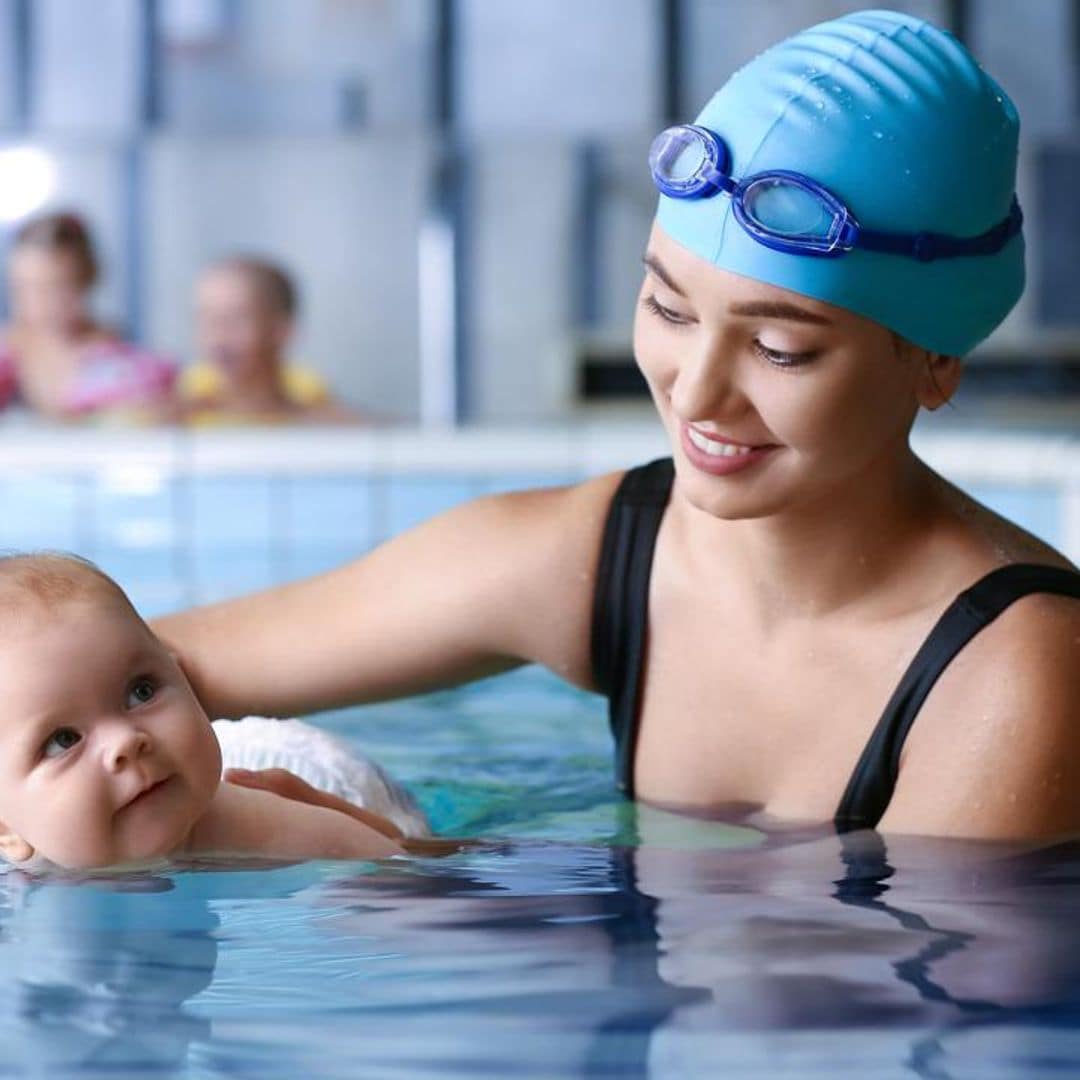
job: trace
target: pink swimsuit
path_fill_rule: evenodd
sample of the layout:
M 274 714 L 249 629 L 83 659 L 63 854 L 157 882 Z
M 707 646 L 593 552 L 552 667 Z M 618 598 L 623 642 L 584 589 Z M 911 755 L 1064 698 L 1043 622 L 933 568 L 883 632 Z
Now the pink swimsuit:
M 123 405 L 139 405 L 159 400 L 170 393 L 178 373 L 177 365 L 166 359 L 129 343 L 108 340 L 87 346 L 80 356 L 77 374 L 65 390 L 63 401 L 63 412 L 72 417 L 84 416 L 98 410 Z M 0 408 L 16 404 L 20 398 L 15 358 L 9 347 L 0 345 Z

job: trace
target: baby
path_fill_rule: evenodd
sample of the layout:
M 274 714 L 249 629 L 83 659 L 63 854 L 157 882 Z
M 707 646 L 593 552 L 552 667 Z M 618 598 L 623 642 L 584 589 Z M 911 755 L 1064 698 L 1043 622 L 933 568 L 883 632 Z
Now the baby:
M 351 806 L 344 812 L 221 781 L 222 751 L 210 722 L 173 656 L 141 619 L 119 586 L 93 565 L 70 555 L 43 554 L 0 557 L 0 852 L 10 863 L 38 868 L 43 860 L 65 869 L 82 870 L 221 856 L 254 856 L 281 859 L 368 859 L 403 854 L 406 842 L 400 829 L 382 816 Z

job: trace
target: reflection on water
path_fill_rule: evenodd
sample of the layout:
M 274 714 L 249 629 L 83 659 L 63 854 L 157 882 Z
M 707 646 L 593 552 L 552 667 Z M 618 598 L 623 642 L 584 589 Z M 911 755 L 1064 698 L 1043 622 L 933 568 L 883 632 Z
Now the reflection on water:
M 493 843 L 446 860 L 361 866 L 317 864 L 257 872 L 193 873 L 79 884 L 31 882 L 12 872 L 0 878 L 0 992 L 4 1005 L 0 1076 L 386 1077 L 733 1076 L 1040 1077 L 1080 1072 L 1080 955 L 1075 934 L 1080 844 L 1023 856 L 957 843 L 773 834 L 698 822 L 678 844 L 655 842 L 670 835 L 668 816 L 642 812 L 640 845 L 519 840 Z

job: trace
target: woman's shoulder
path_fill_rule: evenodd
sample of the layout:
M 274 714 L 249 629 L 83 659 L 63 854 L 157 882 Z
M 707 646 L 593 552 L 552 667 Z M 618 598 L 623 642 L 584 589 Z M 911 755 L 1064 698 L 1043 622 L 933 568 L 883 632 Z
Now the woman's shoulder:
M 984 564 L 990 566 L 1008 562 L 1025 562 L 1042 563 L 1070 568 L 1073 564 L 1049 543 L 943 478 L 937 477 L 938 520 L 942 526 L 936 534 L 944 537 L 954 546 L 965 549 L 973 566 Z
M 1080 828 L 1080 651 L 1080 574 L 1056 560 L 1033 564 L 1008 563 L 980 578 L 980 582 L 1029 579 L 1063 583 L 1072 593 L 1007 589 L 989 607 L 992 612 L 1004 596 L 1020 593 L 994 616 L 979 618 L 982 625 L 943 672 L 905 743 L 900 784 L 881 828 L 899 832 L 949 834 L 974 838 L 1020 839 L 1075 835 Z
M 1045 540 L 954 488 L 947 495 L 948 518 L 942 537 L 941 564 L 950 568 L 950 575 L 963 592 L 996 612 L 971 646 L 973 651 L 994 654 L 993 661 L 1013 662 L 1033 644 L 1028 663 L 1064 634 L 1069 645 L 1076 649 L 1080 605 L 1075 594 L 1080 581 L 1080 572 L 1068 557 Z M 1070 639 L 1065 624 L 1071 622 L 1074 628 Z M 1025 646 L 1018 654 L 1014 647 L 1017 642 Z

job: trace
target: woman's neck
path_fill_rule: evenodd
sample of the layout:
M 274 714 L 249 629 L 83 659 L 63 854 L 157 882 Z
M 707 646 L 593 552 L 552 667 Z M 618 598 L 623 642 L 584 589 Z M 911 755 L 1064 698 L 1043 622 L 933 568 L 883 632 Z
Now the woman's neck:
M 895 599 L 906 607 L 909 599 L 881 594 L 882 583 L 904 579 L 903 570 L 921 540 L 925 539 L 938 512 L 940 479 L 904 445 L 903 449 L 877 461 L 833 491 L 806 503 L 760 518 L 720 521 L 679 496 L 677 482 L 673 500 L 672 541 L 681 548 L 684 564 L 729 589 L 733 580 L 747 586 L 744 598 L 759 611 L 762 625 L 835 613 L 859 600 L 874 596 L 888 605 Z

